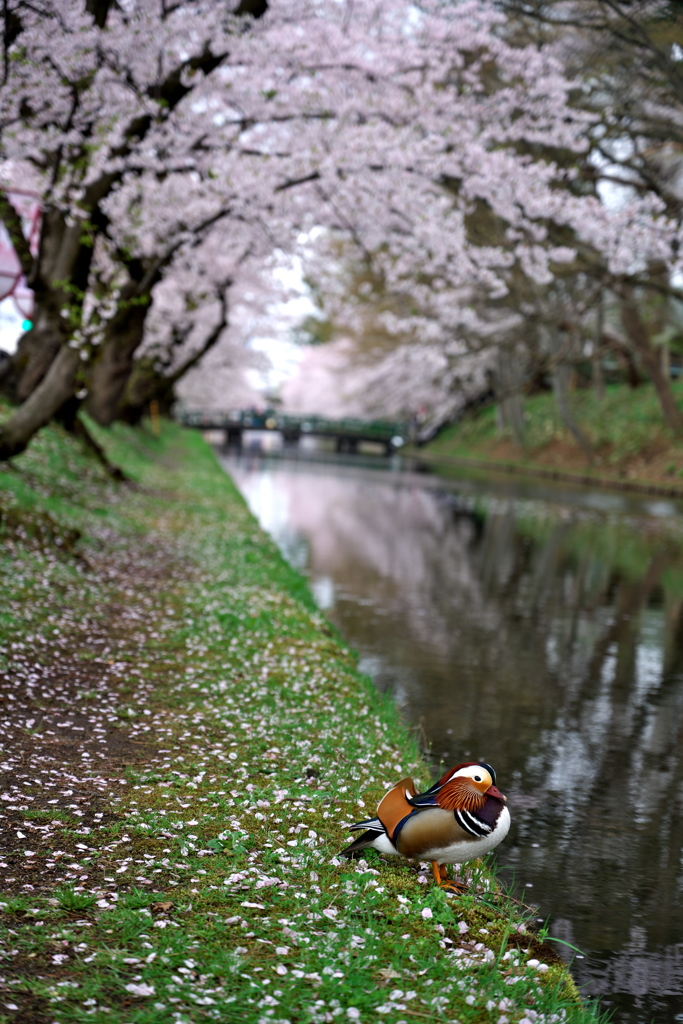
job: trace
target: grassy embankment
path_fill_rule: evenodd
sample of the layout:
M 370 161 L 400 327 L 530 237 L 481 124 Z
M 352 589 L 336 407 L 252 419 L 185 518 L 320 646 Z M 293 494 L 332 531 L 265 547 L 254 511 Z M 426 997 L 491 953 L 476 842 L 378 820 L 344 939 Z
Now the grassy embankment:
M 414 867 L 369 856 L 367 862 L 342 862 L 334 855 L 349 838 L 342 824 L 367 815 L 387 785 L 408 772 L 427 782 L 426 764 L 394 710 L 356 670 L 354 658 L 316 609 L 303 579 L 282 561 L 201 439 L 166 425 L 160 438 L 121 429 L 101 436 L 112 458 L 140 485 L 135 490 L 113 484 L 58 430 L 47 431 L 0 478 L 0 557 L 2 565 L 0 688 L 4 702 L 3 871 L 0 1021 L 30 1024 L 100 1021 L 142 1024 L 203 1021 L 290 1022 L 353 1020 L 495 1022 L 589 1022 L 596 1018 L 580 1004 L 566 971 L 531 931 L 528 912 L 496 891 L 486 869 L 475 868 L 471 894 L 448 897 Z
M 495 409 L 490 407 L 445 430 L 431 443 L 420 450 L 420 455 L 446 462 L 470 460 L 485 467 L 501 467 L 521 472 L 563 476 L 627 489 L 655 489 L 662 492 L 683 494 L 683 439 L 675 437 L 665 428 L 653 386 L 646 384 L 634 390 L 620 384 L 608 387 L 602 400 L 590 389 L 576 390 L 571 396 L 572 409 L 578 422 L 590 440 L 596 454 L 590 465 L 573 436 L 561 423 L 553 394 L 543 393 L 525 399 L 527 449 L 521 451 L 508 432 L 497 430 Z M 683 380 L 673 384 L 675 396 L 683 407 Z

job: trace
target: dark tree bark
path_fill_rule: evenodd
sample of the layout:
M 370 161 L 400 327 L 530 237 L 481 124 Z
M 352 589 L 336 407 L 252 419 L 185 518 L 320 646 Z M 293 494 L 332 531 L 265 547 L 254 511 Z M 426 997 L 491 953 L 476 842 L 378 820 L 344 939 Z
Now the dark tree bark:
M 124 482 L 134 487 L 133 483 L 120 467 L 110 461 L 105 451 L 99 443 L 93 436 L 81 417 L 77 415 L 71 428 L 74 435 L 82 440 L 85 446 L 96 458 L 110 478 L 118 482 Z
M 117 418 L 134 425 L 140 423 L 152 401 L 157 401 L 162 412 L 169 412 L 174 402 L 174 388 L 178 381 L 197 364 L 209 350 L 215 346 L 228 322 L 228 309 L 226 296 L 224 291 L 219 297 L 221 305 L 221 312 L 219 320 L 202 345 L 190 355 L 170 374 L 157 369 L 154 358 L 144 357 L 137 361 L 129 377 L 124 395 L 117 411 Z
M 559 329 L 555 328 L 551 333 L 555 366 L 552 375 L 554 396 L 562 423 L 572 434 L 589 464 L 594 461 L 594 451 L 589 439 L 580 426 L 573 413 L 569 398 L 569 390 L 572 371 L 572 364 L 566 360 L 574 348 L 574 344 L 566 346 L 561 342 Z
M 605 398 L 605 383 L 602 362 L 603 348 L 602 341 L 604 329 L 605 312 L 604 297 L 603 291 L 601 287 L 597 297 L 596 320 L 596 334 L 591 363 L 592 381 L 595 394 L 600 401 Z
M 28 397 L 45 375 L 63 343 L 63 339 L 53 330 L 50 324 L 42 322 L 41 329 L 34 328 L 21 336 L 15 352 L 8 361 L 0 386 L 3 395 L 16 405 Z
M 636 300 L 634 287 L 626 284 L 621 290 L 621 316 L 624 329 L 640 359 L 643 367 L 654 385 L 660 405 L 665 424 L 674 434 L 683 435 L 683 414 L 675 398 L 669 377 L 663 372 L 659 350 L 651 343 L 649 333 Z
M 92 247 L 83 242 L 81 225 L 68 225 L 62 212 L 49 207 L 44 210 L 40 247 L 36 258 L 31 257 L 28 247 L 19 253 L 28 283 L 34 292 L 35 307 L 33 328 L 21 338 L 10 369 L 3 381 L 3 392 L 12 402 L 19 403 L 28 398 L 45 376 L 51 364 L 71 336 L 73 322 L 80 320 L 80 311 L 87 286 L 93 254 Z M 24 258 L 30 260 L 28 266 L 23 262 Z
M 94 23 L 100 28 L 105 27 L 109 12 L 112 6 L 112 0 L 86 0 L 85 6 L 87 11 L 92 15 Z
M 81 360 L 79 352 L 65 345 L 53 361 L 45 377 L 26 400 L 0 428 L 0 460 L 4 461 L 23 452 L 34 435 L 53 418 L 76 391 L 78 371 Z
M 498 358 L 498 398 L 501 418 L 504 425 L 510 427 L 515 442 L 519 448 L 525 448 L 526 444 L 523 400 L 522 397 L 523 375 L 520 355 L 501 347 Z
M 118 418 L 132 425 L 138 425 L 148 412 L 152 401 L 156 401 L 162 414 L 168 413 L 173 405 L 173 383 L 156 367 L 156 360 L 152 357 L 144 356 L 137 360 L 127 383 L 118 411 Z
M 565 363 L 559 363 L 553 374 L 553 385 L 556 402 L 562 423 L 572 434 L 590 465 L 594 459 L 594 454 L 592 446 L 588 438 L 581 428 L 572 411 L 569 400 L 569 383 L 572 371 L 570 366 Z
M 5 192 L 0 191 L 0 219 L 4 224 L 9 236 L 16 254 L 23 269 L 30 268 L 32 264 L 32 258 L 28 241 L 24 236 L 21 218 L 14 208 Z
M 148 268 L 139 260 L 130 260 L 128 264 L 129 279 L 122 289 L 118 309 L 110 321 L 106 323 L 101 344 L 89 371 L 87 409 L 91 416 L 102 426 L 110 426 L 116 417 L 117 408 L 133 368 L 135 353 L 142 343 L 146 318 L 150 309 L 152 289 L 161 277 L 162 260 L 155 260 Z
M 92 366 L 89 381 L 89 393 L 87 401 L 87 410 L 96 422 L 103 426 L 109 426 L 115 420 L 118 405 L 134 365 L 134 355 L 143 340 L 144 324 L 148 308 L 137 306 L 115 315 L 105 334 L 105 339 Z
M 629 386 L 634 389 L 640 387 L 643 382 L 642 376 L 633 353 L 624 339 L 611 331 L 604 328 L 602 336 L 603 345 L 605 350 L 613 352 L 621 362 L 624 368 Z
M 145 323 L 151 306 L 153 288 L 161 280 L 163 271 L 172 260 L 181 243 L 176 243 L 152 260 L 126 259 L 121 254 L 121 262 L 125 264 L 130 278 L 121 290 L 119 309 L 106 325 L 102 343 L 93 361 L 88 380 L 89 395 L 87 405 L 88 411 L 101 426 L 109 426 L 117 418 L 127 383 L 135 368 L 135 354 L 143 342 Z M 200 240 L 204 231 L 224 216 L 223 212 L 212 216 L 196 229 L 196 241 Z M 225 299 L 221 300 L 225 317 Z

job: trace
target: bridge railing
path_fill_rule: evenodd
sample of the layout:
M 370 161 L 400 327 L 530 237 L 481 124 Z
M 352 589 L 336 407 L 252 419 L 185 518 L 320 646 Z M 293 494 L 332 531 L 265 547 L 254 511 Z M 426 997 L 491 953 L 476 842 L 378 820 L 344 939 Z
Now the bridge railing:
M 409 424 L 399 421 L 379 420 L 369 421 L 353 417 L 333 419 L 317 415 L 302 416 L 286 415 L 271 411 L 233 410 L 223 413 L 194 410 L 183 410 L 175 416 L 182 425 L 206 429 L 240 429 L 267 430 L 323 436 L 328 435 L 353 437 L 366 439 L 389 440 L 400 437 L 405 442 L 409 436 Z

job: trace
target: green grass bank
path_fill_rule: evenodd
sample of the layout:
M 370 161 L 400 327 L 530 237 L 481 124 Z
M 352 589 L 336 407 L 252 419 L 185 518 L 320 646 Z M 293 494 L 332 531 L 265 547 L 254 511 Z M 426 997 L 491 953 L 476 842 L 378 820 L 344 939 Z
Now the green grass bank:
M 494 406 L 488 407 L 445 429 L 435 440 L 419 450 L 420 456 L 439 464 L 469 466 L 612 487 L 618 489 L 683 496 L 683 438 L 675 437 L 663 424 L 660 408 L 652 384 L 643 384 L 635 389 L 622 385 L 608 385 L 602 398 L 589 388 L 576 389 L 570 397 L 573 414 L 593 448 L 593 460 L 589 461 L 570 432 L 561 422 L 553 394 L 546 392 L 524 398 L 525 424 L 525 447 L 521 448 L 514 442 L 510 431 L 499 427 Z M 683 407 L 683 380 L 672 384 L 678 403 Z
M 580 1024 L 596 1020 L 595 1011 L 581 1004 L 567 971 L 533 928 L 533 913 L 498 890 L 487 867 L 474 867 L 470 893 L 456 897 L 435 888 L 424 869 L 371 856 L 351 863 L 335 856 L 350 838 L 343 824 L 367 816 L 386 788 L 405 773 L 428 782 L 428 766 L 394 709 L 357 670 L 355 658 L 316 608 L 304 580 L 284 562 L 200 437 L 165 424 L 160 437 L 121 428 L 97 436 L 136 486 L 115 485 L 71 438 L 51 428 L 0 474 L 2 805 L 0 1021 L 15 1024 L 222 1022 L 273 1024 L 342 1021 Z

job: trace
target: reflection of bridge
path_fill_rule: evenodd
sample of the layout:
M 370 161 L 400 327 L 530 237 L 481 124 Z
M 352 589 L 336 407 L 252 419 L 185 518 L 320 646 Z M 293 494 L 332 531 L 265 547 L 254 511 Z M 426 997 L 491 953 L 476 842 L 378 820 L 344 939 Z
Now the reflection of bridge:
M 371 442 L 382 446 L 386 454 L 390 454 L 409 441 L 409 427 L 405 423 L 386 421 L 366 421 L 354 418 L 330 419 L 320 416 L 304 416 L 284 415 L 271 410 L 260 412 L 252 410 L 221 413 L 184 410 L 177 417 L 178 421 L 185 426 L 205 430 L 224 430 L 226 446 L 241 447 L 244 431 L 262 431 L 277 432 L 282 435 L 285 445 L 297 445 L 302 436 L 333 439 L 338 452 L 357 452 L 359 444 Z

